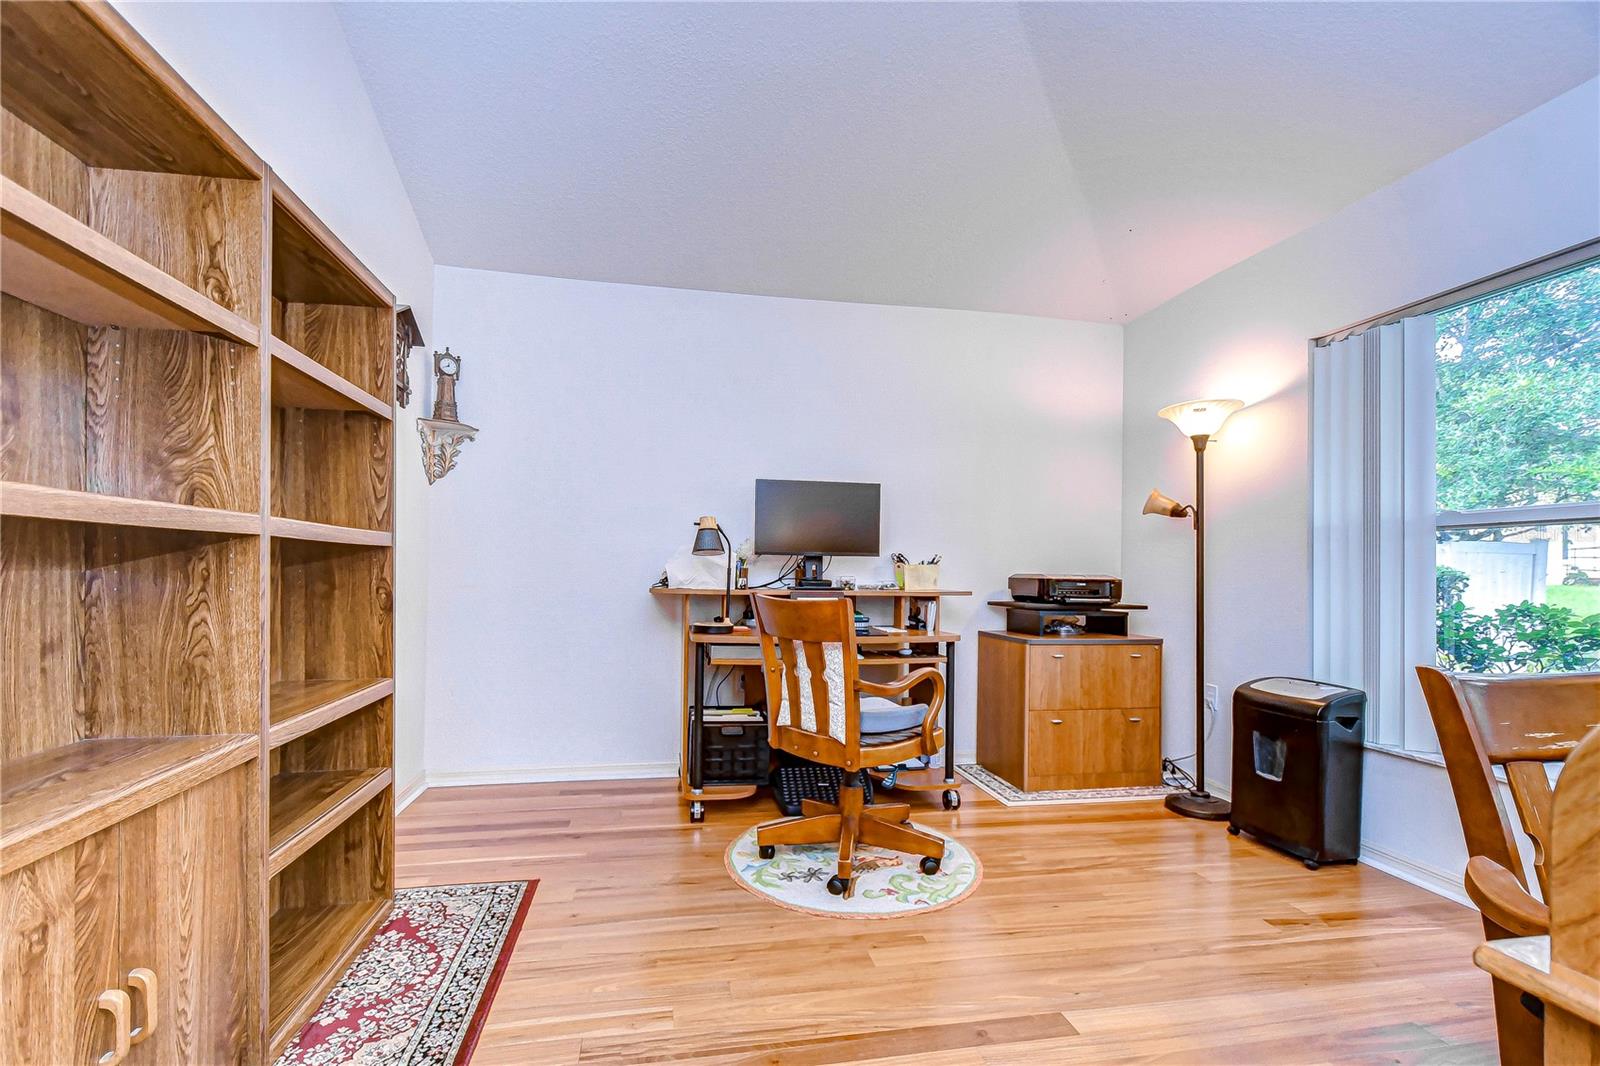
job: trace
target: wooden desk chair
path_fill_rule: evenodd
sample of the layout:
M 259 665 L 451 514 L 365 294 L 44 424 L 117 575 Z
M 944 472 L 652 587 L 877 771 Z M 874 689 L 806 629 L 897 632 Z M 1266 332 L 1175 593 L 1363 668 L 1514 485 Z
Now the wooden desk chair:
M 1533 896 L 1492 768 L 1502 766 L 1524 831 L 1533 842 L 1535 875 L 1543 895 L 1549 896 L 1547 865 L 1552 797 L 1545 764 L 1563 761 L 1600 721 L 1600 674 L 1497 676 L 1451 674 L 1429 667 L 1416 668 L 1438 737 L 1470 856 L 1465 879 L 1466 893 L 1481 910 L 1487 939 L 1543 935 L 1549 931 L 1550 915 L 1546 905 Z M 1542 1063 L 1542 1027 L 1539 1016 L 1523 1005 L 1521 991 L 1496 978 L 1494 996 L 1501 1061 L 1507 1064 Z
M 1543 1057 L 1548 1063 L 1593 1066 L 1600 1062 L 1600 730 L 1593 730 L 1571 755 L 1557 783 L 1548 829 L 1549 935 L 1495 940 L 1481 946 L 1474 952 L 1474 962 L 1505 984 L 1522 990 L 1545 1004 Z
M 802 816 L 761 824 L 756 833 L 761 857 L 773 858 L 776 846 L 839 842 L 838 872 L 827 884 L 832 894 L 849 896 L 853 886 L 853 853 L 858 842 L 923 856 L 920 867 L 925 874 L 936 873 L 944 854 L 943 839 L 909 826 L 909 805 L 901 802 L 864 807 L 863 770 L 939 752 L 945 736 L 938 724 L 944 700 L 944 677 L 933 667 L 923 667 L 890 684 L 877 684 L 859 678 L 853 604 L 843 598 L 792 599 L 758 595 L 752 598 L 763 655 L 771 747 L 846 771 L 837 806 L 804 799 Z M 920 727 L 862 738 L 860 698 L 864 694 L 896 699 L 923 682 L 931 682 L 933 694 Z

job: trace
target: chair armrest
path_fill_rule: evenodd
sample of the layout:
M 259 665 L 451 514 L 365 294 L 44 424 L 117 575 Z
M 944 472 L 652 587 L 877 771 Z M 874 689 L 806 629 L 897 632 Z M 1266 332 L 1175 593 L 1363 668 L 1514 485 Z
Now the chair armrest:
M 1514 875 L 1503 866 L 1484 856 L 1474 856 L 1469 860 L 1465 877 L 1465 891 L 1487 920 L 1515 936 L 1539 936 L 1549 934 L 1549 909 L 1545 904 L 1531 896 Z
M 890 698 L 896 698 L 905 694 L 913 687 L 922 682 L 932 680 L 935 684 L 935 696 L 929 703 L 931 708 L 941 706 L 944 698 L 944 680 L 942 675 L 935 667 L 922 667 L 891 683 L 884 684 L 858 679 L 856 688 L 860 693 Z
M 922 667 L 889 684 L 881 684 L 858 679 L 857 688 L 860 693 L 891 698 L 903 695 L 916 685 L 925 682 L 931 682 L 933 690 L 922 725 L 922 754 L 929 756 L 936 754 L 943 745 L 943 734 L 938 725 L 945 698 L 945 681 L 943 676 L 935 667 Z

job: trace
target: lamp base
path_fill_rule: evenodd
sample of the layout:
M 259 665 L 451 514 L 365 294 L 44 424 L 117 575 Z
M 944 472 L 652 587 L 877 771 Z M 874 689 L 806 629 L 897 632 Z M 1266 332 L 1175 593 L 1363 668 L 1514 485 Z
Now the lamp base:
M 1199 820 L 1216 821 L 1227 819 L 1231 813 L 1231 802 L 1202 791 L 1193 790 L 1188 792 L 1168 794 L 1164 800 L 1166 808 L 1178 814 Z
M 706 635 L 724 635 L 732 633 L 735 627 L 733 622 L 723 619 L 712 621 L 697 621 L 691 623 L 690 628 L 694 632 Z

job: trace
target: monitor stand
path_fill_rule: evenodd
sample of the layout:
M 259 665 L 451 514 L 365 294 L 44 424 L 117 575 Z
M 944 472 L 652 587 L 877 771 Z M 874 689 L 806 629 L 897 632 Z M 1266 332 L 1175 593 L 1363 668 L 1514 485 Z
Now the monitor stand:
M 803 589 L 823 589 L 832 587 L 832 581 L 823 577 L 824 557 L 820 554 L 805 554 L 800 557 L 793 580 L 793 587 Z

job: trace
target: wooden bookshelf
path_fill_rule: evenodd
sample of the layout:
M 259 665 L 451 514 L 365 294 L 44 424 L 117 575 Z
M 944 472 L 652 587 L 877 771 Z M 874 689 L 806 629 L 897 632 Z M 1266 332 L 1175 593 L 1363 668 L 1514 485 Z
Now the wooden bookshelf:
M 379 769 L 291 772 L 275 775 L 271 780 L 269 873 L 275 875 L 335 829 L 380 791 L 392 784 L 392 771 Z
M 392 418 L 392 407 L 277 338 L 271 340 L 273 397 L 283 406 L 317 410 L 349 411 L 370 413 L 384 419 Z
M 8 763 L 0 795 L 5 820 L 0 825 L 0 874 L 8 874 L 259 755 L 257 738 L 253 733 L 210 736 L 85 739 L 23 757 Z
M 272 1060 L 388 912 L 393 894 L 393 295 L 108 5 L 90 0 L 0 4 L 5 59 L 0 74 L 0 486 L 0 948 L 25 992 L 0 1002 L 0 1062 L 29 1064 L 96 1061 L 115 1045 L 110 1021 L 93 1006 L 100 991 L 121 990 L 133 966 L 157 971 L 164 1018 L 139 1061 L 264 1063 Z M 193 921 L 173 926 L 179 906 Z
M 20 483 L 0 481 L 0 515 L 103 524 L 209 532 L 246 534 L 260 532 L 260 514 L 231 511 Z
M 272 1046 L 281 1047 L 296 1033 L 305 1016 L 320 1004 L 335 980 L 390 912 L 388 899 L 369 899 L 353 902 L 280 908 L 272 915 L 270 935 L 271 944 L 270 979 L 274 988 L 297 990 L 297 995 L 281 994 L 272 1004 L 267 1038 Z
M 275 748 L 369 705 L 394 693 L 393 679 L 360 678 L 356 679 L 318 679 L 276 682 L 270 686 L 269 745 Z

